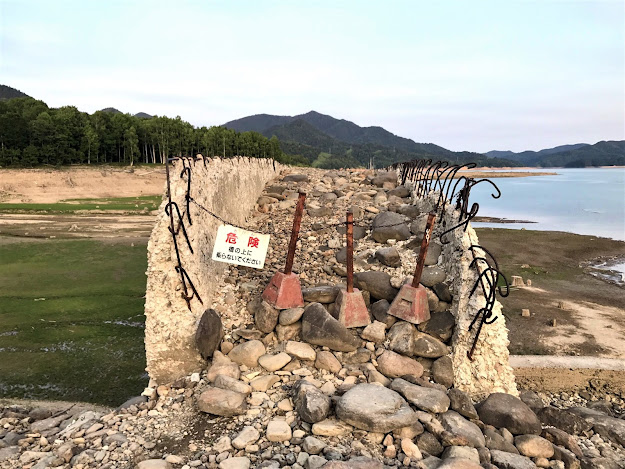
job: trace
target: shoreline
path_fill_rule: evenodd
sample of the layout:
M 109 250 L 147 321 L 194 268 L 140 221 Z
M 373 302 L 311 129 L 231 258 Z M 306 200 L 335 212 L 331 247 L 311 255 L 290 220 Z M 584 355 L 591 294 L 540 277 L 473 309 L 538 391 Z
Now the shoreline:
M 506 324 L 509 329 L 510 353 L 516 355 L 588 356 L 625 359 L 625 343 L 621 340 L 625 326 L 625 286 L 606 275 L 595 275 L 593 267 L 609 260 L 625 259 L 625 241 L 556 231 L 521 230 L 503 227 L 475 227 L 480 243 L 494 255 L 499 264 L 500 271 L 511 281 L 513 276 L 521 277 L 521 286 L 510 287 L 510 296 L 498 298 L 503 307 Z M 530 317 L 521 315 L 524 308 L 530 311 Z M 527 280 L 531 280 L 531 286 L 527 286 Z
M 507 224 L 537 224 L 538 222 L 527 220 L 521 220 L 502 218 L 497 217 L 481 216 L 477 216 L 471 220 L 473 221 L 471 222 L 480 223 Z M 480 228 L 479 226 L 475 228 Z
M 547 176 L 556 176 L 559 174 L 555 172 L 550 172 L 538 171 L 534 172 L 526 171 L 528 172 L 517 171 L 519 172 L 511 171 L 497 171 L 492 168 L 484 168 L 480 169 L 476 168 L 471 170 L 462 170 L 457 173 L 455 179 L 463 176 L 477 178 L 499 178 L 522 177 Z

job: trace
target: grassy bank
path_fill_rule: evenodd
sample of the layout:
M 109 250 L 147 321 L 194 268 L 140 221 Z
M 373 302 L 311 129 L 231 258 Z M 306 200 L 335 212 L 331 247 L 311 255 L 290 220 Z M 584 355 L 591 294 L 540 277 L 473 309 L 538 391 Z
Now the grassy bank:
M 117 243 L 113 244 L 92 240 L 48 240 L 44 242 L 23 242 L 0 245 L 0 382 L 0 396 L 87 401 L 115 406 L 127 398 L 140 392 L 147 381 L 144 371 L 145 363 L 143 336 L 143 310 L 145 290 L 146 248 L 144 243 L 133 246 Z
M 162 198 L 161 196 L 141 196 L 139 197 L 109 198 L 89 199 L 72 199 L 64 200 L 54 203 L 0 203 L 0 213 L 28 213 L 51 214 L 70 214 L 88 211 L 94 212 L 120 211 L 130 214 L 141 214 L 147 211 L 156 210 L 160 205 Z
M 580 264 L 601 257 L 625 256 L 625 242 L 603 238 L 558 232 L 508 229 L 478 228 L 477 232 L 481 245 L 493 253 L 508 280 L 513 274 L 532 281 L 532 288 L 513 289 L 508 298 L 500 298 L 510 333 L 510 351 L 515 354 L 530 354 L 609 355 L 622 354 L 622 344 L 610 340 L 611 336 L 618 337 L 625 328 L 625 289 L 588 275 Z M 522 308 L 530 309 L 531 317 L 526 319 L 520 315 Z

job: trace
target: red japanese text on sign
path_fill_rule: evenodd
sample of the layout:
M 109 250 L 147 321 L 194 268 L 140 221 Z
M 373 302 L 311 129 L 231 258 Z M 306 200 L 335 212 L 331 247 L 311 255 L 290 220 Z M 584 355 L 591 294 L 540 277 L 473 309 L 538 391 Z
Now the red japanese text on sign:
M 237 237 L 236 233 L 228 233 L 226 238 L 226 242 L 230 244 L 236 244 L 237 242 Z

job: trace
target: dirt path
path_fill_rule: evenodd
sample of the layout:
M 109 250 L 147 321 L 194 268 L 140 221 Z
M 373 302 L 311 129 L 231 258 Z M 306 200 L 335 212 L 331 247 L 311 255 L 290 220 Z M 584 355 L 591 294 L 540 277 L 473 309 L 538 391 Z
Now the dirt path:
M 62 200 L 73 199 L 122 197 L 130 197 L 162 194 L 165 180 L 165 170 L 161 167 L 149 167 L 136 169 L 116 167 L 100 166 L 96 167 L 75 167 L 59 169 L 0 169 L 0 201 L 6 203 L 54 203 Z

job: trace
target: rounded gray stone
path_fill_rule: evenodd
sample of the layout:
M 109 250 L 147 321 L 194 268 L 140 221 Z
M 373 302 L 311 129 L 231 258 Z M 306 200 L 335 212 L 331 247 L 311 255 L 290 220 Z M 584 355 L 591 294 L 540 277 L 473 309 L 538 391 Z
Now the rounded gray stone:
M 359 384 L 347 391 L 338 401 L 336 408 L 336 414 L 341 420 L 362 430 L 384 433 L 390 432 L 395 429 L 412 425 L 418 420 L 417 415 L 408 404 L 398 393 L 380 385 L 370 384 Z

